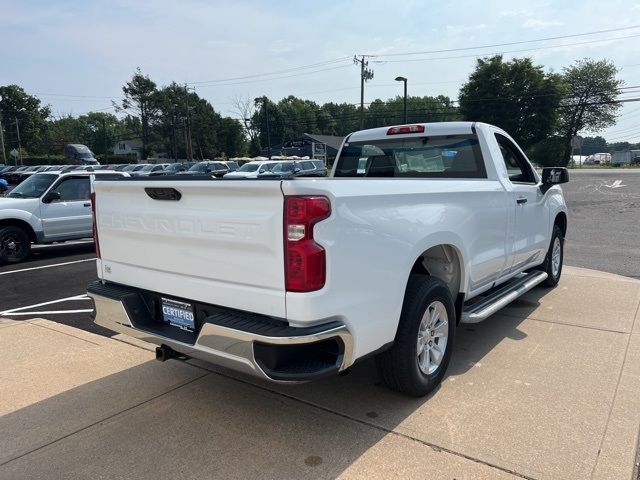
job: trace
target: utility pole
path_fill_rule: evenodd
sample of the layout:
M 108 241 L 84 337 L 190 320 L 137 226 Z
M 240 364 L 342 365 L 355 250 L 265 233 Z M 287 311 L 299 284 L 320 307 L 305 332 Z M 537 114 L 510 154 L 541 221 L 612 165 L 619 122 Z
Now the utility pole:
M 0 110 L 0 146 L 2 150 L 2 154 L 3 162 L 6 166 L 7 163 L 5 146 L 4 141 L 4 134 L 2 124 L 2 114 Z M 1 95 L 0 94 L 0 103 L 3 99 Z
M 101 121 L 102 125 L 103 147 L 103 154 L 105 158 L 107 154 L 107 142 L 106 123 L 104 116 Z
M 14 117 L 15 121 L 17 137 L 18 145 L 18 158 L 20 162 L 20 165 L 24 165 L 23 164 L 21 149 L 21 141 L 19 127 L 19 123 L 17 117 Z
M 172 115 L 172 148 L 173 158 L 176 163 L 177 161 L 177 147 L 175 123 L 176 123 L 176 105 L 173 106 Z
M 255 103 L 261 102 L 263 104 L 265 113 L 265 119 L 267 139 L 267 145 L 268 157 L 271 158 L 271 150 L 270 129 L 269 125 L 268 104 L 268 100 L 266 96 L 258 97 L 254 99 Z
M 190 89 L 185 82 L 186 106 L 186 132 L 185 130 L 186 141 L 187 159 L 190 163 L 193 159 L 192 141 L 191 128 L 191 123 L 189 101 L 189 91 Z
M 364 86 L 365 82 L 370 80 L 374 78 L 374 72 L 368 68 L 368 61 L 365 59 L 372 56 L 369 55 L 361 55 L 359 60 L 357 56 L 354 56 L 354 64 L 359 64 L 361 72 L 360 73 L 360 87 L 361 91 L 360 114 L 360 129 L 364 129 Z
M 3 162 L 6 166 L 7 163 L 5 147 L 4 140 L 4 134 L 2 124 L 2 119 L 0 115 L 0 147 L 2 150 L 2 154 Z

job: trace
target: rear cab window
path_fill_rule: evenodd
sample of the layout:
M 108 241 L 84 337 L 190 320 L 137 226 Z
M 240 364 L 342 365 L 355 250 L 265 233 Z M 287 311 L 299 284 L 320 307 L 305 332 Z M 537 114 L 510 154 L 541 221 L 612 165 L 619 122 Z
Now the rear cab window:
M 458 135 L 432 136 L 392 139 L 345 143 L 338 159 L 335 173 L 336 177 L 450 178 L 488 178 L 477 135 L 473 134 L 460 134 Z

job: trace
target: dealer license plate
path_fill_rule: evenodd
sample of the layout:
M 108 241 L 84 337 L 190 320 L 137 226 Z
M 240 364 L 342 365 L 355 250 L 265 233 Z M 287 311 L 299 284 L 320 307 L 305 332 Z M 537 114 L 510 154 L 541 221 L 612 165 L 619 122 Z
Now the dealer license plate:
M 164 322 L 187 331 L 194 331 L 195 327 L 195 318 L 192 305 L 184 302 L 166 298 L 161 298 L 162 302 L 162 311 Z

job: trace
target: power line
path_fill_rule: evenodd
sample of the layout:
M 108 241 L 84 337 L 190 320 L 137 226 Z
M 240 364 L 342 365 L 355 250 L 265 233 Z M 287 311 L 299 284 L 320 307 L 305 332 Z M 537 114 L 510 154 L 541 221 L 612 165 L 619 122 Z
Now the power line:
M 102 96 L 90 95 L 74 95 L 70 94 L 48 93 L 44 93 L 34 92 L 33 94 L 35 95 L 47 97 L 47 96 L 52 97 L 64 97 L 84 99 L 100 99 L 121 100 L 121 98 L 117 97 Z
M 346 57 L 342 57 L 335 59 L 302 66 L 294 67 L 287 69 L 277 71 L 261 73 L 243 76 L 233 77 L 211 80 L 198 81 L 186 82 L 191 85 L 196 85 L 212 83 L 218 83 L 239 80 L 268 76 L 277 75 L 285 73 L 289 73 L 293 71 L 297 71 L 336 63 L 351 59 L 351 55 Z
M 436 50 L 384 54 L 378 54 L 377 57 L 383 57 L 406 56 L 424 54 L 445 53 L 450 52 L 471 50 L 485 48 L 489 48 L 507 46 L 531 43 L 577 37 L 584 36 L 628 30 L 640 28 L 640 25 L 635 25 L 633 26 L 623 27 L 575 34 L 549 37 L 536 39 L 485 45 Z
M 375 61 L 375 63 L 397 63 L 414 62 L 438 60 L 445 60 L 465 58 L 472 58 L 485 57 L 503 54 L 517 53 L 558 48 L 562 48 L 570 46 L 574 46 L 612 41 L 616 41 L 624 39 L 640 37 L 640 33 L 632 35 L 593 40 L 588 41 L 562 44 L 544 46 L 524 49 L 483 53 L 466 55 L 462 55 L 443 57 L 431 57 L 414 59 L 392 60 Z
M 640 136 L 640 130 L 636 130 L 635 132 L 630 132 L 624 135 L 620 135 L 611 137 L 608 141 L 621 141 L 638 137 Z
M 351 66 L 351 63 L 347 63 L 347 64 L 306 72 L 269 78 L 261 78 L 257 79 L 238 82 L 223 83 L 213 84 L 199 84 L 198 87 L 201 88 L 213 87 L 228 86 L 242 85 L 254 83 L 260 83 L 275 80 L 315 74 L 318 73 L 349 67 Z M 193 85 L 190 82 L 189 85 Z

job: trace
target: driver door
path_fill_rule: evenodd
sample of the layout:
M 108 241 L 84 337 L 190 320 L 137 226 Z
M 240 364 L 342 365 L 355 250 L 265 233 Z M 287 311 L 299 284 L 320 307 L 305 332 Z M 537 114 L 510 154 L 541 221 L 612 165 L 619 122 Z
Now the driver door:
M 529 162 L 516 145 L 508 138 L 496 132 L 495 136 L 500 149 L 508 177 L 507 188 L 510 198 L 511 207 L 515 213 L 514 220 L 508 242 L 511 252 L 511 259 L 505 267 L 504 273 L 508 274 L 515 271 L 521 271 L 533 263 L 541 263 L 546 253 L 548 234 L 548 217 L 544 203 L 544 196 L 539 187 L 537 178 Z
M 88 176 L 67 177 L 57 183 L 51 188 L 50 192 L 57 192 L 60 199 L 54 199 L 47 203 L 43 201 L 41 209 L 41 214 L 44 233 L 46 240 L 69 237 L 79 238 L 92 236 L 92 213 L 90 199 L 90 180 Z

